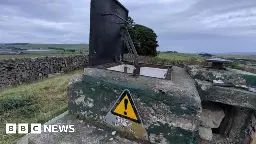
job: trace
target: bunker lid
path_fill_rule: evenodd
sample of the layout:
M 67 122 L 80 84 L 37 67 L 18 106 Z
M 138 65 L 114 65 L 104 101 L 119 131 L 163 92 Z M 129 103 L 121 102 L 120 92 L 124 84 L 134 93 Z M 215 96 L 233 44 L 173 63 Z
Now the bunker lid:
M 213 58 L 209 59 L 206 59 L 206 61 L 216 63 L 232 63 L 233 61 L 225 59 L 219 58 Z

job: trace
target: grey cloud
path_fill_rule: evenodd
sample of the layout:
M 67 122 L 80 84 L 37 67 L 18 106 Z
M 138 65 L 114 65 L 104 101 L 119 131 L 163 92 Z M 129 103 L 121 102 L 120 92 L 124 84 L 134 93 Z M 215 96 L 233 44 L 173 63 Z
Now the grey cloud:
M 0 21 L 0 42 L 21 42 L 44 43 L 88 43 L 89 25 L 89 0 L 83 1 L 78 1 L 75 3 L 69 0 L 56 1 L 50 0 L 36 0 L 38 1 L 28 0 L 17 1 L 15 0 L 10 0 L 6 1 L 0 1 L 0 19 L 3 21 Z
M 254 41 L 256 34 L 256 1 L 254 0 L 200 0 L 151 0 L 143 1 L 133 0 L 120 0 L 123 5 L 129 9 L 131 15 L 137 23 L 145 25 L 153 29 L 158 34 L 159 50 L 175 50 L 185 52 L 213 52 L 217 51 L 228 52 L 244 51 L 251 52 L 256 51 L 254 47 L 256 43 Z M 0 2 L 0 42 L 20 42 L 43 43 L 89 43 L 89 24 L 90 0 L 35 0 L 6 0 Z
M 256 1 L 252 0 L 239 1 L 233 0 L 228 0 L 224 1 L 220 0 L 189 0 L 190 4 L 184 6 L 181 4 L 189 1 L 178 0 L 180 1 L 174 6 L 179 6 L 181 11 L 172 11 L 173 6 L 171 6 L 172 2 L 168 4 L 164 3 L 159 7 L 152 3 L 145 7 L 141 6 L 139 10 L 135 9 L 131 13 L 135 20 L 145 24 L 150 27 L 151 27 L 157 32 L 161 50 L 173 49 L 184 52 L 188 51 L 192 52 L 199 51 L 207 51 L 211 52 L 218 51 L 228 52 L 235 51 L 256 51 L 254 47 L 255 44 L 254 39 L 256 35 L 255 31 L 256 21 Z M 148 12 L 148 16 L 145 17 L 139 14 L 140 11 L 144 11 Z M 129 9 L 133 9 L 132 4 Z M 169 6 L 169 10 L 165 8 Z M 126 4 L 129 8 L 129 3 Z M 153 12 L 157 10 L 157 13 Z M 148 11 L 151 10 L 151 13 Z
M 0 4 L 3 8 L 8 8 L 13 10 L 11 11 L 17 11 L 13 14 L 20 16 L 23 16 L 29 18 L 45 19 L 46 20 L 62 22 L 64 21 L 71 20 L 80 21 L 80 19 L 74 19 L 76 18 L 80 18 L 83 20 L 89 17 L 89 10 L 87 10 L 89 6 L 89 0 L 83 1 L 81 0 L 74 2 L 70 0 L 63 0 L 59 1 L 55 0 L 56 1 L 50 0 L 38 0 L 40 1 L 26 0 L 19 1 L 15 0 L 11 0 L 7 1 L 1 1 Z M 85 18 L 82 17 L 84 16 Z

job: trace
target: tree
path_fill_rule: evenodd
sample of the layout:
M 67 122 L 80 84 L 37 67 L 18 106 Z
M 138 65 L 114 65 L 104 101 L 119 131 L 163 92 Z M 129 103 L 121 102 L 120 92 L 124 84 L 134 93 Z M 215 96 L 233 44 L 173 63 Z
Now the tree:
M 157 36 L 153 30 L 143 25 L 137 24 L 135 24 L 133 19 L 129 17 L 128 22 L 132 24 L 133 26 L 129 28 L 129 32 L 132 39 L 135 47 L 139 55 L 150 56 L 157 56 L 157 48 L 159 45 L 158 46 Z M 125 52 L 129 52 L 127 50 L 127 48 Z
M 128 23 L 133 26 L 134 24 L 135 26 L 135 23 L 133 19 L 129 16 L 128 19 Z

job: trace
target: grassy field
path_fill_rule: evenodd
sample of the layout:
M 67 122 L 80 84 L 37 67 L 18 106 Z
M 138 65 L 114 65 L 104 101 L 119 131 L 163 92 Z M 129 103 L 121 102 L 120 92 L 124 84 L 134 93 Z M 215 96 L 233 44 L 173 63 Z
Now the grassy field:
M 169 60 L 174 61 L 187 61 L 193 59 L 197 60 L 198 61 L 202 61 L 203 59 L 204 58 L 200 56 L 195 54 L 191 54 L 179 53 L 166 53 L 162 52 L 156 57 Z
M 69 56 L 77 54 L 78 53 L 66 53 L 64 54 L 58 53 L 54 54 L 31 54 L 17 55 L 0 55 L 0 60 L 15 58 L 17 59 L 26 58 L 31 58 L 44 57 L 49 56 L 47 57 L 54 56 L 59 56 L 57 57 L 65 56 Z
M 38 81 L 30 84 L 26 84 L 15 87 L 12 87 L 0 92 L 0 144 L 9 144 L 19 139 L 22 135 L 5 135 L 5 123 L 43 123 L 51 119 L 67 110 L 67 86 L 70 80 L 75 76 L 77 76 L 83 72 L 81 71 L 76 71 L 71 73 L 65 74 L 51 78 Z
M 245 59 L 252 60 L 256 60 L 256 55 L 218 55 L 219 57 L 226 58 L 236 58 Z

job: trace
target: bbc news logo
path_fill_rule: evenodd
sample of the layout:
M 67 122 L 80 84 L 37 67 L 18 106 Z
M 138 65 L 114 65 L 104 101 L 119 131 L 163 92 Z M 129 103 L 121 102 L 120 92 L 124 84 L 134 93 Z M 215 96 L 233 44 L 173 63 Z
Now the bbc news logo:
M 46 133 L 46 132 L 59 133 L 63 133 L 63 132 L 67 133 L 71 133 L 75 132 L 74 125 L 44 125 L 37 123 L 32 123 L 30 126 L 30 133 L 33 134 L 40 134 L 42 131 Z M 29 133 L 29 124 L 27 123 L 20 123 L 18 124 L 14 123 L 7 123 L 6 126 L 6 134 L 16 134 L 18 130 L 18 134 L 25 134 Z

